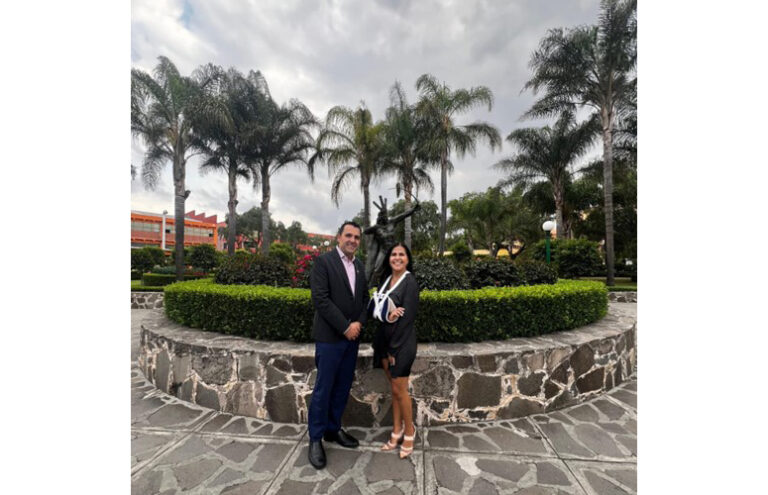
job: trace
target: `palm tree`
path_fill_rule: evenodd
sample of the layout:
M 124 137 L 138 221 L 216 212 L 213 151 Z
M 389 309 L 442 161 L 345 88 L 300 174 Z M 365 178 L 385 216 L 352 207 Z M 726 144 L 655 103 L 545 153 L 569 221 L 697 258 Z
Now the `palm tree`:
M 372 180 L 384 172 L 383 162 L 382 127 L 379 123 L 374 125 L 370 111 L 366 108 L 363 101 L 355 111 L 340 105 L 329 110 L 325 120 L 325 124 L 317 139 L 315 153 L 309 163 L 319 160 L 329 165 L 329 172 L 335 172 L 331 190 L 332 201 L 338 208 L 342 192 L 355 175 L 359 176 L 361 189 L 364 199 L 363 229 L 370 227 L 370 195 L 369 188 Z
M 200 148 L 205 159 L 200 166 L 201 175 L 213 170 L 227 173 L 229 199 L 228 203 L 227 250 L 230 255 L 234 254 L 237 229 L 237 178 L 251 179 L 252 173 L 250 165 L 252 142 L 251 136 L 257 113 L 257 101 L 261 98 L 260 87 L 253 84 L 234 68 L 227 71 L 213 65 L 207 65 L 198 70 L 204 72 L 217 82 L 215 89 L 211 91 L 207 100 L 208 107 L 219 111 L 197 116 L 194 125 L 200 136 Z M 211 118 L 212 113 L 219 118 Z
M 175 259 L 177 280 L 183 279 L 184 263 L 184 229 L 185 201 L 191 192 L 185 189 L 185 168 L 187 160 L 196 152 L 195 136 L 192 124 L 192 116 L 198 111 L 202 93 L 211 82 L 204 78 L 199 79 L 183 76 L 168 58 L 161 56 L 157 65 L 151 75 L 139 69 L 131 68 L 131 130 L 133 135 L 142 139 L 147 148 L 142 168 L 142 177 L 145 185 L 150 189 L 154 188 L 158 180 L 162 166 L 169 161 L 173 164 L 175 234 Z
M 534 73 L 524 88 L 533 90 L 534 94 L 543 90 L 543 95 L 524 116 L 541 117 L 560 113 L 564 109 L 587 106 L 593 108 L 598 116 L 602 125 L 605 228 L 605 244 L 607 271 L 607 285 L 614 285 L 613 171 L 613 135 L 617 119 L 621 119 L 623 113 L 629 111 L 630 103 L 636 90 L 636 41 L 637 35 L 636 0 L 602 0 L 598 24 L 566 30 L 560 28 L 549 31 L 533 55 L 530 64 Z
M 269 206 L 271 195 L 271 178 L 289 164 L 301 164 L 306 167 L 310 180 L 314 181 L 314 162 L 307 160 L 308 154 L 315 146 L 315 141 L 310 133 L 311 129 L 318 125 L 317 120 L 306 106 L 298 100 L 293 99 L 281 106 L 274 101 L 262 76 L 252 71 L 248 77 L 254 85 L 262 84 L 262 90 L 266 98 L 262 99 L 257 118 L 257 124 L 254 128 L 253 137 L 256 146 L 252 168 L 254 179 L 254 188 L 260 181 L 262 192 L 261 212 L 262 216 L 262 238 L 261 253 L 267 254 L 271 241 Z
M 461 159 L 468 151 L 474 155 L 477 139 L 486 138 L 492 148 L 501 147 L 501 138 L 497 129 L 488 123 L 478 122 L 463 126 L 456 125 L 453 119 L 455 115 L 469 110 L 479 105 L 487 105 L 489 112 L 493 107 L 493 94 L 487 87 L 481 86 L 453 91 L 430 74 L 424 74 L 416 80 L 416 87 L 421 95 L 416 107 L 419 115 L 426 123 L 424 135 L 425 143 L 424 149 L 426 154 L 439 164 L 441 173 L 441 226 L 439 246 L 439 255 L 444 254 L 447 213 L 447 174 L 453 170 L 453 165 L 449 158 L 454 151 Z
M 519 152 L 512 157 L 501 160 L 493 167 L 512 173 L 508 181 L 512 183 L 529 183 L 533 180 L 542 178 L 550 182 L 553 192 L 558 239 L 565 238 L 569 236 L 564 222 L 563 211 L 565 199 L 565 187 L 572 174 L 570 167 L 575 160 L 586 153 L 593 142 L 598 129 L 596 118 L 578 124 L 572 112 L 564 111 L 552 129 L 548 126 L 540 128 L 526 128 L 518 129 L 510 133 L 506 140 L 518 146 Z
M 397 176 L 397 197 L 403 190 L 405 202 L 405 211 L 411 208 L 414 189 L 418 192 L 420 188 L 424 188 L 431 192 L 435 189 L 430 177 L 424 167 L 426 163 L 423 158 L 419 156 L 421 152 L 420 131 L 414 107 L 408 105 L 405 94 L 399 82 L 396 82 L 390 90 L 390 99 L 391 105 L 386 112 L 386 119 L 383 126 L 384 145 L 388 168 L 394 171 Z M 412 216 L 407 216 L 404 222 L 404 241 L 410 250 L 412 242 Z

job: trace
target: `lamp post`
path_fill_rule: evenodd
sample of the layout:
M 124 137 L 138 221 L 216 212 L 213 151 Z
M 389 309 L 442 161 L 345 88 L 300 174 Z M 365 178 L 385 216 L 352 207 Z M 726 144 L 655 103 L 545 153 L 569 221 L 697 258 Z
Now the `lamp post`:
M 544 222 L 542 226 L 543 229 L 546 233 L 545 239 L 546 241 L 546 261 L 549 265 L 551 256 L 550 255 L 550 246 L 551 232 L 555 227 L 555 222 L 549 220 Z
M 168 212 L 167 210 L 163 210 L 162 215 L 162 243 L 161 247 L 164 251 L 166 248 L 166 216 Z
M 328 251 L 328 246 L 329 248 L 330 242 L 327 240 L 326 239 L 323 243 L 324 248 L 325 246 L 325 251 Z

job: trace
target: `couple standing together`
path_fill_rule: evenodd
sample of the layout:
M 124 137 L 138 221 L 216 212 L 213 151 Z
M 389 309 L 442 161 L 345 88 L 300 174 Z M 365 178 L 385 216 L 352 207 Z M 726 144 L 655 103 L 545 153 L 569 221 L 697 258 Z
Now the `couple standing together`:
M 357 223 L 346 221 L 337 232 L 337 247 L 316 259 L 310 275 L 310 285 L 314 310 L 313 330 L 317 375 L 308 413 L 309 447 L 309 461 L 317 470 L 326 467 L 326 457 L 322 440 L 332 441 L 349 448 L 356 448 L 360 442 L 341 428 L 341 418 L 349 396 L 356 366 L 360 335 L 369 315 L 381 321 L 374 339 L 374 367 L 382 367 L 390 383 L 392 395 L 393 429 L 390 439 L 380 450 L 395 450 L 400 443 L 400 457 L 404 458 L 412 453 L 415 439 L 411 400 L 408 391 L 408 381 L 417 346 L 414 323 L 418 306 L 418 287 L 412 272 L 412 261 L 410 250 L 402 243 L 395 244 L 384 259 L 383 273 L 373 300 L 369 301 L 368 285 L 362 262 L 354 257 L 362 239 L 362 229 Z

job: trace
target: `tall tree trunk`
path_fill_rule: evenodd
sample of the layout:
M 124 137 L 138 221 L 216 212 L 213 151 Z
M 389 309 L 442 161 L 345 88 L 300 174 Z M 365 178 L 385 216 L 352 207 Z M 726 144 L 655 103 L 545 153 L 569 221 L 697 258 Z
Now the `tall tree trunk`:
M 174 208 L 175 249 L 175 257 L 176 281 L 182 281 L 184 273 L 184 231 L 185 201 L 190 192 L 185 190 L 185 161 L 182 154 L 177 152 L 174 158 L 174 162 L 173 166 L 174 172 L 174 183 L 175 187 Z
M 567 236 L 567 230 L 563 218 L 564 196 L 561 184 L 553 184 L 555 205 L 556 235 L 557 239 L 565 239 Z
M 228 186 L 229 192 L 229 200 L 228 204 L 229 212 L 227 243 L 227 251 L 229 255 L 233 255 L 235 251 L 236 231 L 236 206 L 238 202 L 237 198 L 236 177 L 237 163 L 232 163 L 232 159 L 229 166 L 228 175 L 229 182 Z
M 370 216 L 370 193 L 369 189 L 370 179 L 361 167 L 361 186 L 364 198 L 363 219 L 363 232 L 371 225 Z M 368 257 L 371 251 L 371 244 L 373 240 L 373 235 L 365 235 L 363 241 L 366 258 L 366 267 L 373 266 L 374 260 L 370 260 Z M 373 282 L 369 279 L 369 286 Z M 373 273 L 371 268 L 370 273 L 372 277 Z
M 447 221 L 447 167 L 447 153 L 444 151 L 441 157 L 441 217 L 440 232 L 439 247 L 438 249 L 440 258 L 443 256 L 445 249 L 446 227 Z
M 261 176 L 262 184 L 262 200 L 261 204 L 262 226 L 262 239 L 261 252 L 263 255 L 267 255 L 269 250 L 271 235 L 269 231 L 269 205 L 271 194 L 269 171 L 269 166 L 262 166 Z
M 412 215 L 410 215 L 404 219 L 404 244 L 412 251 Z M 411 208 L 412 200 L 412 185 L 410 181 L 406 180 L 404 185 L 405 207 L 406 212 Z
M 603 131 L 603 141 L 604 147 L 603 166 L 604 210 L 606 231 L 605 234 L 605 251 L 607 271 L 607 278 L 606 285 L 611 286 L 615 285 L 614 276 L 614 236 L 613 213 L 613 187 L 612 164 L 613 152 L 612 137 L 613 115 L 612 111 L 609 106 L 601 111 L 601 115 Z

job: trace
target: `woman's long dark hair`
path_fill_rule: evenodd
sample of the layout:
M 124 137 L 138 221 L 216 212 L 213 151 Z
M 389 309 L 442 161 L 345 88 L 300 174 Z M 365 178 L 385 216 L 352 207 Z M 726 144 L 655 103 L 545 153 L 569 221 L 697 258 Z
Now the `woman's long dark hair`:
M 382 287 L 387 278 L 392 274 L 392 269 L 389 260 L 390 257 L 394 248 L 399 246 L 404 248 L 405 251 L 408 258 L 408 262 L 406 268 L 407 271 L 414 273 L 413 266 L 413 260 L 410 249 L 402 242 L 398 242 L 391 247 L 388 251 L 385 257 L 384 261 L 384 265 L 381 277 L 379 281 L 379 291 Z

